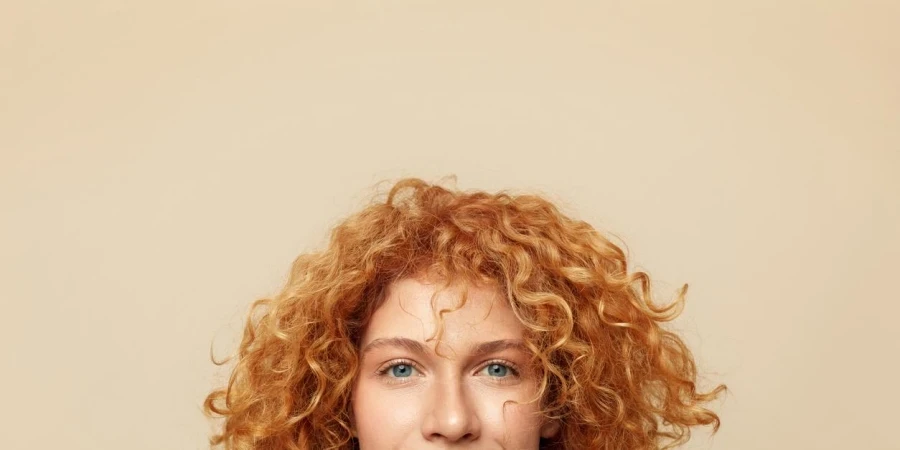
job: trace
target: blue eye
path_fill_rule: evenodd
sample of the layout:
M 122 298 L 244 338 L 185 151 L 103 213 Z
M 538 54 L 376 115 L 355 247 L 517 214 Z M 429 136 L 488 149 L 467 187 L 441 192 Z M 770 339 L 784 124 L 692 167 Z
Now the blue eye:
M 411 376 L 414 369 L 411 365 L 405 364 L 398 364 L 391 367 L 391 373 L 394 377 L 403 378 Z
M 494 363 L 496 364 L 491 364 L 485 367 L 485 369 L 490 376 L 497 377 L 503 377 L 508 375 L 510 371 L 509 367 L 502 364 L 498 364 Z

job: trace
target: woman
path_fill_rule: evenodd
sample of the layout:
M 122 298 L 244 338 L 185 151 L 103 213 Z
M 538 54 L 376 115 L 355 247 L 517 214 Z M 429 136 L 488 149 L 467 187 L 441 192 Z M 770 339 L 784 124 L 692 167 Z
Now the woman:
M 703 406 L 726 388 L 720 385 L 710 392 L 697 392 L 695 362 L 682 340 L 659 325 L 679 315 L 687 285 L 674 303 L 663 307 L 651 303 L 649 277 L 643 272 L 628 273 L 624 252 L 586 223 L 565 217 L 553 204 L 537 196 L 454 191 L 416 179 L 404 179 L 393 186 L 384 202 L 372 204 L 335 227 L 326 250 L 297 257 L 285 288 L 274 298 L 257 301 L 246 326 L 235 367 L 227 387 L 210 393 L 204 407 L 211 417 L 224 417 L 224 428 L 210 442 L 230 450 L 494 448 L 519 449 L 648 449 L 675 446 L 688 440 L 692 425 L 719 425 L 719 416 Z

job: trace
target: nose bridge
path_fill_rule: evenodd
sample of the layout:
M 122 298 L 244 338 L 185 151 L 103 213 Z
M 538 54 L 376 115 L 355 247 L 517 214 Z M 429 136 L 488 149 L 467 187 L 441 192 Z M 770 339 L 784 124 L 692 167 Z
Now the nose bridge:
M 423 422 L 423 435 L 427 440 L 444 439 L 451 442 L 469 440 L 477 438 L 480 432 L 480 423 L 472 392 L 464 386 L 459 377 L 446 377 L 436 381 L 430 386 L 429 401 L 429 413 Z

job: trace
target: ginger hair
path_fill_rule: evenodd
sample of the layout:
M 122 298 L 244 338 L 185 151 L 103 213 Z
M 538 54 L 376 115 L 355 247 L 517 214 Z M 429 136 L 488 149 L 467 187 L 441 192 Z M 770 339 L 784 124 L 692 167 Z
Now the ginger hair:
M 300 255 L 293 263 L 286 284 L 277 295 L 253 302 L 227 386 L 212 391 L 205 399 L 204 412 L 211 418 L 224 418 L 222 430 L 210 438 L 211 445 L 233 450 L 351 449 L 357 446 L 351 430 L 350 391 L 358 371 L 358 341 L 390 282 L 428 270 L 440 273 L 449 278 L 496 283 L 526 330 L 526 340 L 539 370 L 542 413 L 550 420 L 560 420 L 561 430 L 552 441 L 541 443 L 544 449 L 667 449 L 688 441 L 693 426 L 711 425 L 715 433 L 721 424 L 718 415 L 704 405 L 726 389 L 722 384 L 706 392 L 698 391 L 696 361 L 682 339 L 661 325 L 675 318 L 683 308 L 687 285 L 682 287 L 673 303 L 658 306 L 652 301 L 650 277 L 642 270 L 629 273 L 625 252 L 586 222 L 569 218 L 542 196 L 455 190 L 409 177 L 394 184 L 383 200 L 377 200 L 334 227 L 325 250 Z

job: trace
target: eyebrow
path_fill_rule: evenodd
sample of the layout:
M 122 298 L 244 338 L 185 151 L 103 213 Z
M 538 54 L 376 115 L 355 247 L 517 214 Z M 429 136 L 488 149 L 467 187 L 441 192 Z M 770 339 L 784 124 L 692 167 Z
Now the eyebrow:
M 389 338 L 383 338 L 375 339 L 364 347 L 360 355 L 364 355 L 370 351 L 380 348 L 389 347 L 393 347 L 402 348 L 421 355 L 427 354 L 427 350 L 424 344 L 418 341 L 406 338 L 396 337 Z
M 422 342 L 407 338 L 397 337 L 375 339 L 365 346 L 361 352 L 363 356 L 370 351 L 378 348 L 391 347 L 402 348 L 420 355 L 426 355 L 429 351 Z M 511 349 L 528 353 L 528 349 L 523 340 L 511 339 L 503 339 L 501 340 L 489 341 L 480 343 L 475 346 L 471 352 L 471 357 L 477 357 L 500 352 L 504 350 Z

